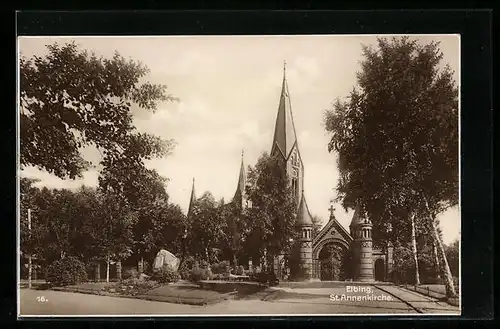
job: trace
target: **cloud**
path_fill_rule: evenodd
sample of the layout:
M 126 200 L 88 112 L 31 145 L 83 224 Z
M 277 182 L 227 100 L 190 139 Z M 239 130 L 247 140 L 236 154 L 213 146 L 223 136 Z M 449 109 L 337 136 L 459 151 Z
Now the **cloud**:
M 44 171 L 32 166 L 23 168 L 20 172 L 20 177 L 34 178 L 40 180 L 34 185 L 40 188 L 44 186 L 48 188 L 59 189 L 76 189 L 82 186 L 82 185 L 94 187 L 98 185 L 98 172 L 94 170 L 85 172 L 83 173 L 83 177 L 73 180 L 68 179 L 64 180 Z
M 84 49 L 95 50 L 97 54 L 109 57 L 116 49 L 125 57 L 141 61 L 152 70 L 144 79 L 169 86 L 167 91 L 180 98 L 180 103 L 163 102 L 155 114 L 145 111 L 134 111 L 134 121 L 139 130 L 177 141 L 177 145 L 171 156 L 147 162 L 164 176 L 170 178 L 167 189 L 172 201 L 186 208 L 194 175 L 198 193 L 209 190 L 218 198 L 223 197 L 229 200 L 235 191 L 241 156 L 241 148 L 245 149 L 245 164 L 254 165 L 261 152 L 270 150 L 283 74 L 283 60 L 287 60 L 287 76 L 299 146 L 305 167 L 305 191 L 311 213 L 320 215 L 327 222 L 329 202 L 333 196 L 338 174 L 334 155 L 327 152 L 328 137 L 323 126 L 323 112 L 335 98 L 347 96 L 355 83 L 361 57 L 361 44 L 375 44 L 376 36 L 317 36 L 267 37 L 170 37 L 126 38 L 79 38 L 77 43 Z M 29 169 L 26 173 L 40 176 L 48 186 L 57 187 L 96 183 L 97 171 L 86 174 L 83 180 L 63 181 Z M 431 38 L 443 40 L 444 61 L 450 63 L 455 71 L 459 71 L 459 45 L 456 37 Z M 442 224 L 446 242 L 459 235 L 459 211 L 443 215 Z M 31 38 L 20 41 L 20 49 L 28 56 L 43 52 L 45 44 L 54 41 L 43 38 Z M 352 214 L 344 212 L 339 205 L 335 205 L 337 218 L 344 226 L 349 225 Z M 73 38 L 58 40 L 61 44 Z M 90 150 L 86 156 L 95 157 Z

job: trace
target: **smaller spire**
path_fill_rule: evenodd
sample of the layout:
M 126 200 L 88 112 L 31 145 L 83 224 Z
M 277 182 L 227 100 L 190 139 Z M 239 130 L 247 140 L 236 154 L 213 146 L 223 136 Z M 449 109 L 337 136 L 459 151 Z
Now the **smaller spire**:
M 244 151 L 242 148 L 241 157 L 241 161 L 240 170 L 237 188 L 234 198 L 241 198 L 245 195 L 246 177 L 245 169 L 244 164 Z
M 190 201 L 188 209 L 188 215 L 192 212 L 194 205 L 196 201 L 195 183 L 195 179 L 193 176 L 192 183 L 192 189 L 191 194 Z

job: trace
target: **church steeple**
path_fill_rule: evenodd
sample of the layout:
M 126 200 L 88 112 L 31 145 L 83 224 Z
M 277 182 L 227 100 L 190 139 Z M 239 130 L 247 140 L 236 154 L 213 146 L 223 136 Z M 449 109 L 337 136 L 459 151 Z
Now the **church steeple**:
M 243 204 L 243 200 L 245 195 L 246 179 L 246 174 L 244 164 L 244 152 L 242 149 L 241 156 L 241 162 L 239 176 L 237 187 L 234 197 L 235 202 L 237 200 Z
M 284 161 L 284 168 L 291 184 L 293 198 L 297 207 L 300 205 L 301 193 L 304 187 L 303 183 L 304 177 L 304 168 L 298 146 L 297 138 L 292 114 L 290 98 L 286 76 L 286 61 L 284 67 L 282 87 L 275 126 L 273 142 L 271 150 L 271 156 L 276 156 L 281 157 Z
M 190 201 L 188 209 L 188 215 L 191 214 L 192 211 L 195 203 L 196 201 L 195 184 L 195 180 L 193 177 L 192 184 L 192 189 L 191 194 Z
M 287 160 L 297 141 L 295 129 L 292 115 L 290 97 L 286 77 L 286 60 L 284 65 L 282 86 L 276 121 L 273 142 L 271 152 L 272 155 L 279 153 Z

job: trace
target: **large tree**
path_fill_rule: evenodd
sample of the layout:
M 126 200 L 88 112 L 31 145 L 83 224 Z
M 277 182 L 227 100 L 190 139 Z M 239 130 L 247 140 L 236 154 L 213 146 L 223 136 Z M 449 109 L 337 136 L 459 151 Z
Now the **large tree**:
M 188 234 L 190 249 L 192 254 L 208 262 L 218 261 L 218 257 L 217 252 L 220 251 L 221 242 L 224 237 L 223 233 L 225 224 L 224 222 L 224 218 L 220 204 L 216 202 L 213 196 L 210 192 L 205 192 L 196 202 L 193 209 L 190 220 L 190 228 Z
M 277 157 L 270 156 L 265 152 L 258 160 L 255 168 L 249 168 L 248 179 L 249 184 L 248 189 L 249 200 L 251 201 L 251 207 L 247 212 L 247 222 L 249 227 L 247 240 L 250 247 L 254 250 L 258 251 L 262 256 L 266 258 L 267 264 L 273 265 L 273 257 L 283 253 L 291 253 L 292 242 L 297 236 L 297 231 L 295 226 L 296 208 L 288 178 L 283 161 Z
M 328 149 L 339 153 L 340 178 L 337 189 L 345 207 L 352 207 L 358 201 L 377 225 L 384 226 L 395 219 L 403 221 L 401 226 L 410 227 L 412 216 L 424 217 L 438 249 L 448 296 L 456 296 L 441 240 L 438 235 L 436 217 L 440 211 L 458 203 L 458 91 L 453 78 L 453 73 L 448 66 L 440 66 L 443 56 L 437 43 L 422 45 L 416 40 L 404 37 L 388 40 L 380 37 L 377 48 L 363 47 L 362 69 L 357 76 L 358 83 L 346 101 L 336 100 L 332 110 L 326 111 L 326 129 L 332 134 Z M 407 213 L 406 217 L 390 215 L 403 210 Z
M 142 176 L 147 175 L 143 159 L 165 155 L 171 149 L 172 143 L 152 135 L 138 132 L 133 124 L 132 109 L 142 109 L 154 111 L 160 102 L 175 100 L 172 96 L 166 93 L 166 86 L 143 81 L 149 69 L 139 62 L 126 59 L 117 53 L 110 59 L 101 58 L 82 50 L 73 42 L 62 46 L 55 44 L 47 46 L 48 54 L 42 57 L 36 55 L 29 59 L 22 57 L 20 61 L 20 128 L 21 166 L 32 165 L 62 178 L 74 178 L 81 175 L 91 164 L 82 158 L 81 150 L 85 147 L 95 147 L 101 152 L 102 158 L 100 163 L 103 167 L 100 179 L 101 186 L 113 188 L 117 193 L 131 193 L 140 183 Z

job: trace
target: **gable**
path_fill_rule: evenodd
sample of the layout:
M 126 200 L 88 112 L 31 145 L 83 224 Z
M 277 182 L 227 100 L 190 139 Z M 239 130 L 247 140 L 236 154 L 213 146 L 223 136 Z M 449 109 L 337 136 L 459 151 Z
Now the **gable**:
M 336 239 L 345 241 L 349 246 L 353 240 L 353 239 L 350 235 L 338 221 L 334 218 L 329 221 L 318 234 L 313 241 L 313 247 L 318 244 L 322 241 L 328 239 L 334 238 Z

